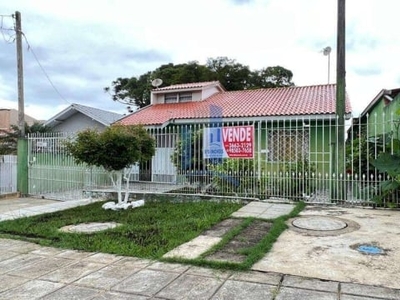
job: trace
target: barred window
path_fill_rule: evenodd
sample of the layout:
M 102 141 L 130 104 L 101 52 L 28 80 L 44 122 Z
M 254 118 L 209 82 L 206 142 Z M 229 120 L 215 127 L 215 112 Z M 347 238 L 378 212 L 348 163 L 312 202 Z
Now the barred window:
M 180 93 L 168 93 L 164 95 L 165 103 L 171 103 L 184 102 L 188 102 L 192 101 L 192 93 L 190 92 L 184 92 Z
M 177 93 L 167 93 L 169 94 L 165 94 L 165 103 L 176 103 L 178 98 L 177 99 L 178 95 Z
M 190 92 L 186 92 L 184 93 L 179 93 L 179 102 L 188 102 L 192 101 L 192 93 Z
M 309 153 L 309 131 L 304 129 L 290 130 L 279 129 L 275 130 L 270 130 L 268 134 L 268 160 L 275 162 L 294 162 L 298 161 L 308 157 Z

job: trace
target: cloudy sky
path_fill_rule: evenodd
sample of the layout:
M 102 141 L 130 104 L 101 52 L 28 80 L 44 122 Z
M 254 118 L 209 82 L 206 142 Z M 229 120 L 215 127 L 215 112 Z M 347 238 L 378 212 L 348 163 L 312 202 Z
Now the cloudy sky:
M 328 46 L 332 48 L 330 59 L 330 83 L 336 82 L 336 50 L 337 0 L 148 0 L 144 1 L 130 0 L 70 0 L 66 1 L 38 0 L 14 0 L 0 2 L 0 23 L 1 27 L 0 46 L 0 108 L 18 108 L 16 54 L 13 29 L 14 21 L 10 16 L 19 10 L 22 17 L 22 30 L 26 38 L 23 42 L 24 62 L 25 112 L 36 119 L 48 119 L 72 103 L 77 103 L 122 113 L 126 112 L 125 106 L 112 101 L 110 95 L 103 92 L 103 88 L 110 85 L 115 78 L 138 76 L 167 63 L 177 64 L 195 60 L 203 65 L 208 57 L 226 56 L 254 70 L 279 65 L 291 70 L 294 75 L 293 81 L 298 86 L 328 83 L 328 56 L 323 56 L 322 49 Z M 348 0 L 346 4 L 346 55 L 347 89 L 355 114 L 359 114 L 381 90 L 400 87 L 400 36 L 398 32 L 400 0 Z

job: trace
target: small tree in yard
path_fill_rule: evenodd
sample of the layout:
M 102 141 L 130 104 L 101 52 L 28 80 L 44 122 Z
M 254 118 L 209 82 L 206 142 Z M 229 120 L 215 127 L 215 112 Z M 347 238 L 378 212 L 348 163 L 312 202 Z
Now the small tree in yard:
M 103 167 L 107 171 L 108 171 L 114 186 L 117 190 L 118 196 L 118 203 L 128 202 L 129 192 L 129 179 L 134 163 L 149 161 L 155 152 L 155 141 L 142 126 L 129 126 L 117 125 L 106 128 L 104 132 L 99 132 L 89 129 L 78 133 L 76 140 L 65 143 L 67 148 L 77 163 L 85 163 L 91 166 Z M 126 183 L 124 200 L 122 200 L 122 186 L 123 178 Z

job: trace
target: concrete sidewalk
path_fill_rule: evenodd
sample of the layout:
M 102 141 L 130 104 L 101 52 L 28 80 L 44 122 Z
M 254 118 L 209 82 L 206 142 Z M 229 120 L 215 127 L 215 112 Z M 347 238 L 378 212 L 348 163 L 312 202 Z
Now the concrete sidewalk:
M 287 275 L 280 271 L 271 272 L 267 271 L 226 272 L 180 264 L 173 264 L 101 253 L 95 253 L 45 247 L 26 242 L 0 238 L 0 299 L 155 299 L 272 299 L 276 300 L 289 299 L 338 299 L 345 300 L 400 299 L 400 290 L 386 287 L 361 284 L 291 275 Z M 88 200 L 63 202 L 53 201 L 47 202 L 41 199 L 24 199 L 28 202 L 23 205 L 19 202 L 5 204 L 0 199 L 0 217 L 6 219 L 64 209 L 74 206 L 87 204 Z M 264 218 L 274 218 L 291 210 L 293 206 L 285 204 L 253 202 L 233 214 L 237 217 L 253 215 Z
M 250 271 L 241 273 L 235 272 L 225 272 L 179 264 L 171 264 L 148 260 L 100 253 L 93 253 L 44 247 L 27 242 L 5 239 L 0 239 L 0 299 L 141 299 L 253 299 L 270 299 L 278 300 L 287 299 L 331 300 L 390 299 L 400 299 L 400 290 L 364 285 L 315 279 L 269 272 Z

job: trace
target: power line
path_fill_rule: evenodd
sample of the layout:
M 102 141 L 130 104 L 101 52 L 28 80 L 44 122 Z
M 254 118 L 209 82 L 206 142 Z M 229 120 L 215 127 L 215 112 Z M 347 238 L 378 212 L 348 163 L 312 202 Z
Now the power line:
M 26 36 L 22 31 L 22 36 L 23 36 L 28 46 L 28 51 L 30 50 L 37 63 L 41 69 L 43 73 L 55 91 L 59 96 L 62 99 L 67 103 L 71 105 L 71 103 L 67 100 L 65 98 L 59 91 L 53 83 L 46 71 L 40 62 L 34 51 L 32 47 L 28 41 Z
M 14 22 L 14 28 L 5 28 L 4 25 L 4 19 L 5 17 L 9 17 L 13 18 L 15 23 L 15 16 L 13 15 L 0 15 L 0 30 L 4 40 L 8 43 L 12 43 L 15 41 L 16 35 L 16 26 Z M 71 104 L 68 100 L 65 99 L 65 98 L 56 87 L 50 78 L 50 77 L 40 62 L 37 56 L 29 42 L 26 36 L 22 31 L 21 33 L 24 38 L 26 42 L 28 47 L 28 51 L 30 51 L 46 78 L 49 82 L 52 87 L 61 99 L 65 101 L 66 103 Z M 5 36 L 5 32 L 11 32 L 14 34 L 9 34 L 8 38 Z

